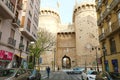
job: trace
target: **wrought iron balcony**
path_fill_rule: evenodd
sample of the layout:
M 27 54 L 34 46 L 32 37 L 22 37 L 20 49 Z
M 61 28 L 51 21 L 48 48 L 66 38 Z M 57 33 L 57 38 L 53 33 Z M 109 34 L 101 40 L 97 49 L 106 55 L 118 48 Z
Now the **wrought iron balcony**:
M 13 19 L 13 23 L 12 21 L 13 26 L 19 28 L 20 26 L 20 20 L 18 19 Z
M 10 19 L 14 18 L 14 7 L 12 3 L 11 4 L 10 0 L 0 0 L 0 11 L 1 9 L 0 16 L 1 16 L 6 19 Z
M 8 37 L 8 44 L 13 47 L 15 47 L 16 43 L 16 39 L 15 41 L 14 39 L 10 37 L 9 39 Z
M 105 39 L 105 33 L 103 33 L 99 35 L 99 41 L 101 41 Z
M 112 11 L 120 2 L 120 0 L 113 0 L 110 5 L 110 10 Z

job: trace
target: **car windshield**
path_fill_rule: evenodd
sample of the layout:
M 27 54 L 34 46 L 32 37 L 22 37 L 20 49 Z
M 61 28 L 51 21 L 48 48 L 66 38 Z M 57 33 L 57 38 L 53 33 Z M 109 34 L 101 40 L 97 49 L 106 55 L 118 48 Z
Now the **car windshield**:
M 112 78 L 115 79 L 120 79 L 120 73 L 113 73 L 111 72 L 109 73 Z
M 0 70 L 0 77 L 11 77 L 13 74 L 14 76 L 15 70 L 13 69 L 8 69 L 4 70 Z

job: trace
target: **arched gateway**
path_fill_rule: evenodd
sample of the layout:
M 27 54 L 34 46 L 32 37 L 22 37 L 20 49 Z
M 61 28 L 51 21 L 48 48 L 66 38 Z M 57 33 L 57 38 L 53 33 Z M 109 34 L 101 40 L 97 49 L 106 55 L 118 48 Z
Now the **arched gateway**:
M 70 57 L 69 57 L 65 55 L 62 59 L 62 68 L 68 69 L 71 68 L 71 61 Z

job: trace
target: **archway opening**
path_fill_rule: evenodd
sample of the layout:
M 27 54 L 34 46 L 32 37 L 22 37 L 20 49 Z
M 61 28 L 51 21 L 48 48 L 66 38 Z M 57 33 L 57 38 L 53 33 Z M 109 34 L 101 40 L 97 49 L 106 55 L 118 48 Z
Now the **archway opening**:
M 65 55 L 62 59 L 62 68 L 65 69 L 70 69 L 71 67 L 71 62 L 70 57 L 69 57 Z

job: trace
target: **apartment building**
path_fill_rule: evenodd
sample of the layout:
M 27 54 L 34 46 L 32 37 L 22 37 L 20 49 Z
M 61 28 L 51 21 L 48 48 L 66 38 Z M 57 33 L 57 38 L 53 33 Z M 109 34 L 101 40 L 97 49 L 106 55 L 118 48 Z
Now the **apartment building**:
M 29 55 L 29 51 L 28 46 L 31 41 L 35 41 L 37 37 L 37 33 L 38 22 L 39 8 L 40 4 L 40 0 L 0 0 L 0 67 L 4 67 L 8 66 L 9 67 L 17 67 L 19 66 L 21 62 L 27 62 L 27 58 Z
M 96 8 L 97 14 L 97 22 L 99 30 L 99 41 L 102 49 L 101 50 L 102 56 L 102 60 L 103 70 L 108 71 L 118 72 L 120 68 L 120 0 L 96 0 L 96 4 L 97 4 Z

